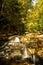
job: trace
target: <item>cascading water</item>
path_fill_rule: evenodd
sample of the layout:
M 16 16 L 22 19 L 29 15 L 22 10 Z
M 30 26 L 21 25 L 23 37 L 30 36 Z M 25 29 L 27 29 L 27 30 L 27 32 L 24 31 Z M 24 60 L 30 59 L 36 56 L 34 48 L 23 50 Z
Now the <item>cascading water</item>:
M 20 39 L 17 37 L 16 36 L 14 42 L 20 42 Z
M 35 65 L 35 55 L 33 55 L 33 65 Z
M 19 42 L 20 42 L 20 39 L 17 37 L 13 38 L 15 39 L 10 40 L 8 45 L 14 45 L 14 43 Z
M 23 58 L 28 58 L 28 55 L 26 46 L 25 45 L 24 52 Z

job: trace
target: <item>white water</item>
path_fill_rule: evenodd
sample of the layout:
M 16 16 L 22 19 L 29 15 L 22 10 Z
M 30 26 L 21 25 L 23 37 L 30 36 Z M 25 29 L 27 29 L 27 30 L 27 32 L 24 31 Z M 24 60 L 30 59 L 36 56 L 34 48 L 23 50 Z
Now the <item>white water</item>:
M 26 46 L 25 46 L 23 58 L 28 58 L 28 55 Z
M 35 55 L 33 55 L 33 65 L 35 65 Z
M 9 40 L 9 45 L 14 45 L 15 42 L 20 42 L 20 39 L 17 37 L 15 37 L 15 38 L 10 41 Z
M 39 35 L 39 37 L 43 37 L 43 33 L 42 35 Z
M 14 41 L 16 42 L 20 42 L 20 39 L 17 37 L 16 36 Z

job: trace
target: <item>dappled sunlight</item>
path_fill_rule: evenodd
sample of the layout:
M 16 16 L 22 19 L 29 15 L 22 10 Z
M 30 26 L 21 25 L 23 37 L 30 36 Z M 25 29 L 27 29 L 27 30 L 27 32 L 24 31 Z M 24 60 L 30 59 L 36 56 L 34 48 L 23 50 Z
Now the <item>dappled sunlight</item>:
M 43 0 L 0 0 L 0 65 L 43 65 Z

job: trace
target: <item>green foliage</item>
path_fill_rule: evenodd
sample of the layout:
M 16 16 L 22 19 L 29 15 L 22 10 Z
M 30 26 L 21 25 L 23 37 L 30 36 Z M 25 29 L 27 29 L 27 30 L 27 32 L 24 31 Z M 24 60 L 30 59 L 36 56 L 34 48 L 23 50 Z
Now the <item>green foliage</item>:
M 38 26 L 39 22 L 38 24 L 39 16 L 39 8 L 37 6 L 33 6 L 29 11 L 28 9 L 27 19 L 26 26 L 25 24 L 27 31 L 32 32 L 37 32 L 39 27 Z
M 4 0 L 3 4 L 2 13 L 3 11 L 3 15 L 9 22 L 10 20 L 10 25 L 12 25 L 13 31 L 16 30 L 14 31 L 18 33 L 16 34 L 20 34 L 26 32 L 24 31 L 33 32 L 43 31 L 43 0 L 42 1 L 40 0 L 35 0 L 37 1 L 36 5 L 32 6 L 32 0 Z
M 41 0 L 38 0 L 35 6 L 32 6 L 32 8 L 29 9 L 27 13 L 27 18 L 26 18 L 27 20 L 25 25 L 26 26 L 26 31 L 28 31 L 28 32 L 38 32 L 38 31 L 40 32 L 43 31 L 43 4 L 42 4 L 43 3 L 43 0 L 42 1 Z M 41 1 L 41 2 L 40 2 Z
M 40 10 L 39 17 L 39 19 L 40 31 L 43 31 L 43 0 L 38 0 L 37 2 L 39 6 L 38 6 Z
M 26 0 L 5 0 L 3 4 L 3 9 L 2 7 L 3 14 L 8 20 L 13 22 L 16 23 L 21 23 L 23 17 L 24 18 L 26 15 Z M 24 13 L 25 13 L 25 14 L 24 15 Z
M 26 7 L 27 1 L 25 0 L 5 0 L 3 3 L 3 8 L 2 9 L 3 15 L 6 19 L 7 18 L 8 21 L 11 21 L 11 24 L 14 25 L 15 29 L 16 27 L 16 32 L 20 31 L 19 32 L 18 34 L 22 32 L 22 34 L 24 30 L 22 29 L 24 29 L 24 25 L 26 16 Z M 20 27 L 19 28 L 19 26 L 20 26 Z

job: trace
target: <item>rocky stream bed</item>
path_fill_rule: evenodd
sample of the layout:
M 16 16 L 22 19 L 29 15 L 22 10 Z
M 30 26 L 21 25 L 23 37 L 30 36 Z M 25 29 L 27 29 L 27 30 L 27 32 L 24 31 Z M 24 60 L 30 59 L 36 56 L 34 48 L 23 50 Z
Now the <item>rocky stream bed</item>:
M 19 36 L 15 35 L 16 36 L 11 36 L 7 39 L 10 40 L 4 43 L 4 44 L 0 46 L 0 65 L 4 65 L 2 64 L 7 65 L 43 65 L 43 33 L 42 35 L 38 34 L 40 35 L 34 34 L 27 34 L 29 35 L 25 35 L 21 36 L 23 35 Z

